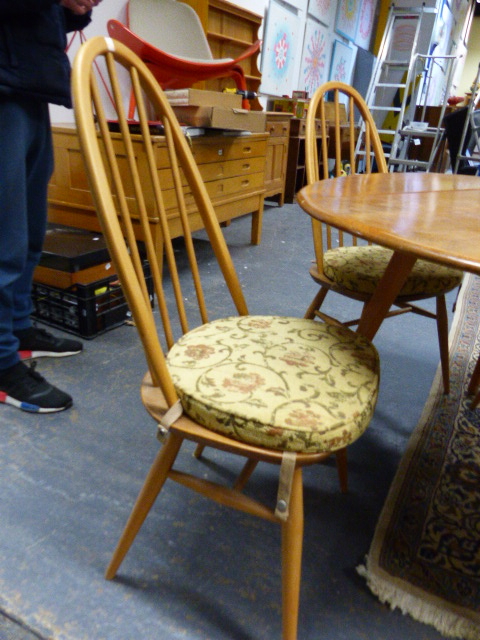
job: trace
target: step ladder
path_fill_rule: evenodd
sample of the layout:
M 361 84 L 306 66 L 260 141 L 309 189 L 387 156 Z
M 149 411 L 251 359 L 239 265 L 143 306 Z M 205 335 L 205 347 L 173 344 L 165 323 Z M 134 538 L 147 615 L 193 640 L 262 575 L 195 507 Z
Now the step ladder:
M 403 171 L 430 171 L 434 165 L 444 140 L 444 132 L 443 121 L 458 59 L 456 55 L 432 55 L 414 54 L 407 74 L 405 94 L 410 99 L 404 100 L 404 108 L 400 113 L 395 134 L 392 141 L 388 162 L 390 170 Z M 417 152 L 417 148 L 423 150 L 422 155 Z
M 387 160 L 390 155 L 389 149 L 392 145 L 399 123 L 403 123 L 406 108 L 409 101 L 409 96 L 406 90 L 408 77 L 412 75 L 412 59 L 418 51 L 426 15 L 431 14 L 436 14 L 436 9 L 424 6 L 408 8 L 398 7 L 393 3 L 390 8 L 382 40 L 366 97 L 366 101 L 374 119 L 381 138 L 385 145 Z

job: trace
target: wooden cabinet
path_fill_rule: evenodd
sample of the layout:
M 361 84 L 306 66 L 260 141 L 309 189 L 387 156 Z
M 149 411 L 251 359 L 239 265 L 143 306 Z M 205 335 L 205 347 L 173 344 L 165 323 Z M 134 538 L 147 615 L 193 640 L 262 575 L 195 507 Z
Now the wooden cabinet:
M 265 199 L 277 199 L 279 206 L 283 206 L 285 199 L 285 187 L 287 163 L 290 125 L 291 115 L 283 113 L 267 112 L 267 125 L 266 129 L 269 134 L 267 149 L 265 168 Z
M 241 215 L 252 213 L 252 244 L 260 244 L 264 194 L 265 161 L 268 133 L 232 136 L 216 135 L 192 138 L 192 151 L 220 222 L 226 222 Z M 53 136 L 55 160 L 55 170 L 49 185 L 49 220 L 58 224 L 99 231 L 100 229 L 88 184 L 75 126 L 53 126 Z M 169 161 L 164 138 L 159 135 L 153 139 L 158 168 L 169 211 L 170 232 L 174 238 L 183 234 L 172 190 L 170 199 L 168 179 Z M 198 230 L 203 225 L 191 194 L 186 192 L 188 212 L 193 228 Z M 132 193 L 126 169 L 124 188 Z M 158 221 L 152 212 L 151 224 L 159 226 Z M 138 156 L 145 152 L 138 141 Z M 147 208 L 152 201 L 147 191 L 146 196 Z M 158 229 L 158 246 L 160 251 L 161 244 L 160 229 Z M 138 229 L 139 239 L 142 233 Z
M 237 58 L 245 49 L 258 40 L 258 34 L 263 18 L 259 15 L 225 0 L 184 0 L 197 12 L 203 25 L 212 54 L 214 58 Z M 258 68 L 258 52 L 240 63 L 244 71 L 248 90 L 258 92 L 261 80 L 261 74 Z M 219 78 L 200 83 L 196 86 L 215 91 L 220 91 L 227 87 L 236 87 L 235 83 L 232 78 Z M 255 110 L 263 110 L 257 98 L 251 101 L 251 108 Z
M 305 158 L 305 119 L 293 118 L 290 125 L 290 134 L 288 148 L 288 154 L 286 178 L 285 191 L 285 202 L 289 203 L 293 203 L 296 194 L 306 183 Z M 321 130 L 320 121 L 316 121 L 316 128 L 318 144 L 321 144 Z M 319 158 L 321 157 L 319 148 Z

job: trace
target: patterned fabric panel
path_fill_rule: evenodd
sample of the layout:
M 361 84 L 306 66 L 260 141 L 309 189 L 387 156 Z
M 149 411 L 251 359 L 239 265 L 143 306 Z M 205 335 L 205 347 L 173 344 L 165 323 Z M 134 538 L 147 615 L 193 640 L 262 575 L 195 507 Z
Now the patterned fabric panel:
M 366 339 L 343 327 L 335 327 L 311 320 L 265 316 L 246 316 L 219 320 L 198 327 L 181 338 L 168 354 L 168 364 L 185 412 L 202 425 L 243 442 L 275 449 L 302 452 L 332 451 L 345 447 L 361 435 L 369 423 L 376 404 L 379 380 L 379 363 L 377 351 Z
M 349 290 L 367 294 L 373 293 L 388 264 L 392 254 L 391 250 L 375 245 L 369 246 L 341 247 L 327 251 L 324 255 L 323 267 L 325 275 L 339 285 Z M 414 267 L 401 291 L 401 295 L 418 295 L 435 296 L 449 291 L 460 285 L 463 275 L 461 271 L 424 260 L 417 260 Z

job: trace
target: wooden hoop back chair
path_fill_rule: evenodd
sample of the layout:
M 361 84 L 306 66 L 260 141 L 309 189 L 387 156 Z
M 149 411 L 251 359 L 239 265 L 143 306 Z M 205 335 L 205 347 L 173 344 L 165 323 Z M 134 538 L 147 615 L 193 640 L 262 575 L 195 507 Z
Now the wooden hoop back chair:
M 240 91 L 247 91 L 247 86 L 244 71 L 240 63 L 260 50 L 261 41 L 258 40 L 247 48 L 236 58 L 214 59 L 200 20 L 194 9 L 185 3 L 174 0 L 129 0 L 127 7 L 127 26 L 112 18 L 107 24 L 109 35 L 127 45 L 146 63 L 163 89 L 175 89 L 191 87 L 194 83 L 215 78 L 231 77 Z M 250 103 L 244 97 L 243 108 L 250 109 Z
M 157 422 L 162 445 L 147 476 L 105 575 L 113 579 L 167 477 L 226 506 L 281 524 L 282 533 L 283 640 L 295 640 L 297 632 L 303 532 L 303 467 L 321 462 L 334 452 L 346 470 L 345 448 L 363 433 L 372 417 L 378 392 L 379 366 L 377 352 L 368 340 L 344 327 L 335 327 L 302 318 L 249 316 L 239 280 L 213 208 L 187 142 L 162 91 L 151 72 L 129 48 L 111 38 L 95 37 L 81 47 L 74 61 L 72 73 L 73 101 L 80 143 L 99 219 L 145 352 L 149 371 L 141 385 L 141 396 L 147 411 Z M 184 440 L 233 454 L 244 460 L 233 488 L 179 471 L 173 466 Z M 204 291 L 184 200 L 193 196 L 224 280 L 216 291 Z M 259 460 L 279 466 L 279 492 L 270 507 L 244 494 L 243 489 Z M 153 105 L 163 124 L 172 171 L 158 171 L 149 129 L 147 105 Z M 105 67 L 117 113 L 119 133 L 111 132 L 94 71 L 98 59 Z M 117 69 L 128 72 L 138 106 L 140 134 L 130 131 Z M 140 223 L 154 283 L 158 312 L 152 310 L 133 227 Z M 175 251 L 168 233 L 167 204 L 174 198 L 182 216 L 185 250 Z M 150 235 L 146 200 L 153 198 L 164 236 L 165 256 L 160 265 Z M 207 302 L 217 302 L 223 290 L 227 297 L 224 308 L 233 307 L 233 316 L 208 320 Z M 198 304 L 194 310 L 196 327 L 190 330 L 188 317 L 195 295 L 185 295 L 184 274 L 192 281 Z
M 330 81 L 319 87 L 315 92 L 310 103 L 306 121 L 306 165 L 307 181 L 310 185 L 320 179 L 337 178 L 350 174 L 388 171 L 381 140 L 372 116 L 363 98 L 352 86 L 336 81 Z M 365 303 L 369 300 L 387 266 L 392 254 L 391 250 L 371 244 L 364 244 L 355 237 L 312 219 L 312 225 L 315 259 L 309 273 L 320 287 L 305 314 L 305 318 L 319 317 L 328 322 L 339 322 L 320 310 L 329 290 Z M 423 260 L 418 260 L 388 316 L 411 312 L 436 320 L 445 393 L 449 392 L 448 321 L 445 294 L 461 284 L 463 272 Z M 413 303 L 433 297 L 437 300 L 435 313 Z M 358 324 L 359 318 L 342 323 L 346 326 Z M 317 135 L 316 120 L 320 118 L 321 138 Z

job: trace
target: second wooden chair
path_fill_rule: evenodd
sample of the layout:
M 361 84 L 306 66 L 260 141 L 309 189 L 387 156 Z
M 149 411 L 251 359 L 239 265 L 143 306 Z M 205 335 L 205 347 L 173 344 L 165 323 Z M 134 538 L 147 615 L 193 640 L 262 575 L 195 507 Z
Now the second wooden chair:
M 331 80 L 317 89 L 310 102 L 306 125 L 306 164 L 307 180 L 310 185 L 320 179 L 337 178 L 350 174 L 388 171 L 381 140 L 374 120 L 362 96 L 352 86 Z M 315 259 L 310 270 L 310 275 L 320 287 L 304 316 L 311 319 L 317 316 L 329 322 L 339 322 L 321 311 L 321 307 L 329 290 L 365 303 L 369 300 L 388 264 L 393 251 L 382 247 L 367 244 L 359 239 L 336 230 L 313 219 L 312 224 Z M 461 284 L 463 272 L 424 260 L 418 260 L 415 265 L 395 303 L 396 308 L 389 311 L 389 317 L 410 311 L 436 320 L 445 393 L 449 393 L 448 320 L 445 297 L 447 293 Z M 415 302 L 434 297 L 436 302 L 436 312 L 417 306 Z M 342 324 L 349 326 L 357 324 L 358 318 Z M 317 124 L 320 118 L 321 137 L 318 135 Z

